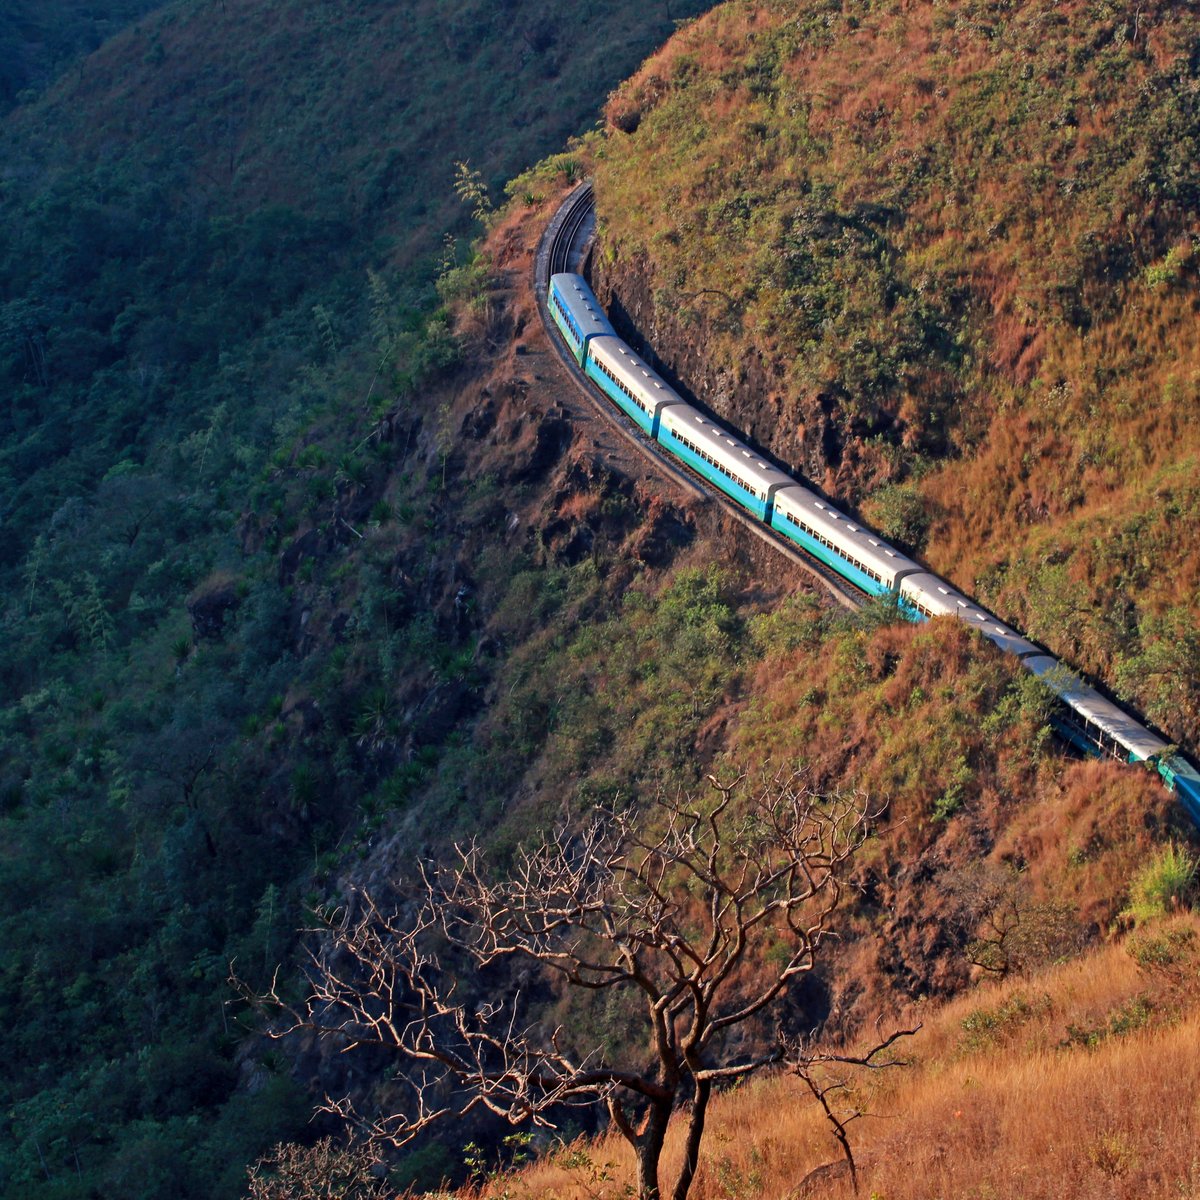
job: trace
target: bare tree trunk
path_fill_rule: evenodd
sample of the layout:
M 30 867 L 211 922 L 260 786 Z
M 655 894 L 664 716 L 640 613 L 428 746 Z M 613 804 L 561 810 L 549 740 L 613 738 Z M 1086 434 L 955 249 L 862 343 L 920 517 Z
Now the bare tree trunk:
M 696 1080 L 693 1105 L 689 1122 L 685 1150 L 684 1162 L 673 1192 L 673 1200 L 685 1200 L 697 1170 L 699 1149 L 704 1131 L 707 1107 L 711 1094 L 711 1082 L 706 1080 Z
M 645 1128 L 636 1144 L 638 1191 L 638 1200 L 660 1200 L 659 1167 L 672 1107 L 669 1101 L 653 1102 L 646 1117 Z
M 386 915 L 363 893 L 357 916 L 343 908 L 323 914 L 328 939 L 309 972 L 312 993 L 297 1009 L 273 989 L 261 998 L 239 983 L 242 993 L 283 1013 L 274 1036 L 305 1029 L 336 1038 L 347 1048 L 375 1044 L 416 1069 L 403 1074 L 415 1093 L 409 1109 L 363 1119 L 348 1100 L 327 1100 L 323 1110 L 357 1123 L 370 1138 L 402 1147 L 435 1121 L 483 1108 L 499 1116 L 548 1126 L 548 1111 L 564 1103 L 601 1102 L 636 1156 L 638 1200 L 661 1200 L 661 1159 L 673 1107 L 691 1091 L 683 1165 L 667 1195 L 685 1200 L 696 1178 L 713 1082 L 733 1083 L 780 1059 L 778 1049 L 738 1063 L 721 1060 L 725 1029 L 768 1014 L 793 980 L 812 969 L 817 946 L 842 896 L 842 870 L 864 839 L 874 814 L 865 797 L 821 796 L 794 775 L 769 780 L 734 813 L 728 811 L 743 780 L 726 785 L 714 779 L 715 803 L 657 797 L 660 816 L 647 835 L 633 811 L 600 812 L 582 828 L 565 825 L 519 856 L 510 878 L 492 879 L 476 843 L 457 848 L 457 863 L 422 871 L 412 906 Z M 653 1069 L 607 1064 L 597 1048 L 580 1058 L 570 1045 L 571 1031 L 526 1024 L 514 1004 L 471 1004 L 454 995 L 452 963 L 487 965 L 507 960 L 528 962 L 578 988 L 641 994 Z M 789 945 L 788 956 L 761 979 L 755 954 L 771 938 Z M 851 1059 L 815 1054 L 802 1044 L 795 1070 Z M 453 1079 L 465 1085 L 460 1102 L 446 1103 L 439 1087 Z M 185 782 L 195 789 L 208 761 Z M 442 966 L 431 945 L 452 956 Z M 184 793 L 199 810 L 200 796 Z

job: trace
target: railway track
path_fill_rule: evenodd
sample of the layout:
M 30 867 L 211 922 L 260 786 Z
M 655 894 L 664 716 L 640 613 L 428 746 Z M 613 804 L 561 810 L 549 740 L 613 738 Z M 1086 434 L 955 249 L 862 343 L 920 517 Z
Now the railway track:
M 535 259 L 535 287 L 539 311 L 550 343 L 579 388 L 605 417 L 637 450 L 699 498 L 715 504 L 765 544 L 814 576 L 843 608 L 858 609 L 869 597 L 826 565 L 746 513 L 691 467 L 669 457 L 606 398 L 588 379 L 553 328 L 545 300 L 551 274 L 579 271 L 585 257 L 589 236 L 580 237 L 594 216 L 594 196 L 591 183 L 584 181 L 569 196 L 546 228 Z
M 549 274 L 570 271 L 576 264 L 572 262 L 572 251 L 580 232 L 594 214 L 594 194 L 591 182 L 585 182 L 573 194 L 566 211 L 565 219 L 551 241 L 549 257 Z

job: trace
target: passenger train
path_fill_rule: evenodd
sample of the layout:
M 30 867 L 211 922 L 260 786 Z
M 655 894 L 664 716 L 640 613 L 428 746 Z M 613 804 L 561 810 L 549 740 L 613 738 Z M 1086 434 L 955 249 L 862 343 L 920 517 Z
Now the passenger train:
M 558 273 L 550 278 L 547 300 L 551 316 L 582 370 L 644 433 L 763 522 L 870 596 L 895 595 L 902 614 L 915 621 L 951 615 L 1021 660 L 1065 705 L 1053 718 L 1061 736 L 1086 753 L 1111 755 L 1132 762 L 1150 762 L 1178 796 L 1191 819 L 1200 827 L 1200 773 L 1164 741 L 1065 668 L 1059 660 L 776 467 L 689 404 L 619 338 L 586 281 L 578 274 Z

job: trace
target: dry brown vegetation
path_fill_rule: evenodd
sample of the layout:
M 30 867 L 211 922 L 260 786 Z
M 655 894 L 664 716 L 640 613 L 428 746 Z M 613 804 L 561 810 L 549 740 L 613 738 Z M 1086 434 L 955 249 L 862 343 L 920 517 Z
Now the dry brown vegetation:
M 852 1100 L 872 1115 L 850 1126 L 864 1195 L 884 1200 L 933 1200 L 937 1198 L 1162 1198 L 1193 1195 L 1200 1182 L 1195 1145 L 1200 1129 L 1200 1069 L 1195 1052 L 1200 1023 L 1194 997 L 1200 924 L 1191 914 L 1170 919 L 1083 958 L 1025 978 L 981 986 L 933 1012 L 928 1004 L 915 1009 L 927 1023 L 910 1045 L 910 1068 L 861 1078 Z M 838 1159 L 829 1127 L 798 1081 L 782 1074 L 721 1097 L 712 1107 L 708 1151 L 694 1190 L 697 1200 L 788 1196 L 849 1197 L 849 1185 L 836 1177 L 801 1186 L 809 1172 Z M 628 1156 L 612 1138 L 567 1147 L 519 1175 L 507 1177 L 483 1194 L 531 1200 L 619 1197 L 632 1171 Z
M 607 232 L 605 276 L 640 317 L 669 361 L 708 363 L 695 381 L 715 410 L 926 556 L 932 565 L 1079 668 L 1100 677 L 1184 745 L 1200 739 L 1200 658 L 1189 631 L 1197 625 L 1200 430 L 1197 254 L 1195 13 L 1163 2 L 1126 10 L 1101 0 L 834 5 L 733 1 L 693 24 L 610 99 L 611 144 L 598 168 L 597 195 Z M 892 526 L 887 485 L 901 486 L 922 520 Z

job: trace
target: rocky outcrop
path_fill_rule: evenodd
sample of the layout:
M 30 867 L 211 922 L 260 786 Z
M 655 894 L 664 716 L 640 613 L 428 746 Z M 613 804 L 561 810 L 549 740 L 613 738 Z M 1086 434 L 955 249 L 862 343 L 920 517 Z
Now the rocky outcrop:
M 240 596 L 234 579 L 222 574 L 207 581 L 188 598 L 187 607 L 191 620 L 193 635 L 196 641 L 215 641 L 221 638 L 225 629 L 227 619 L 235 612 L 240 602 Z

